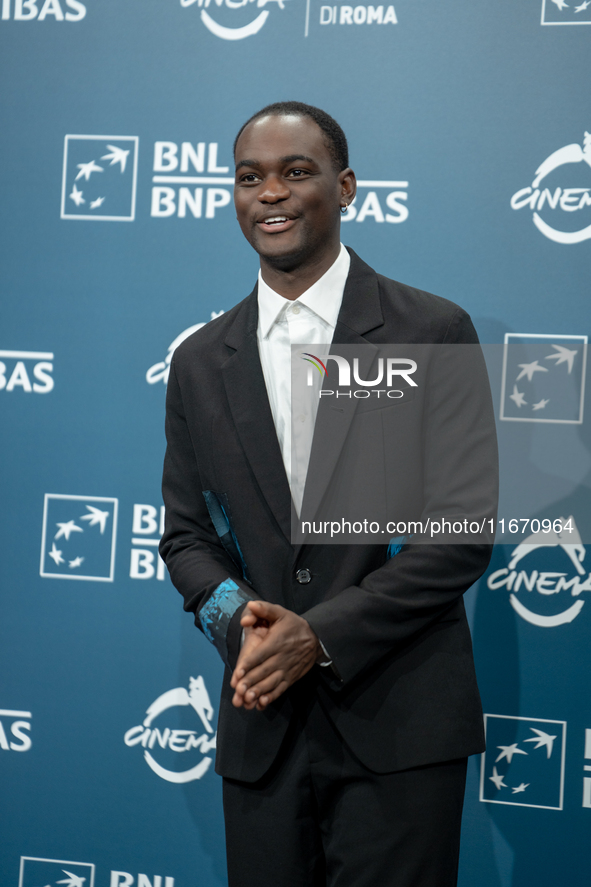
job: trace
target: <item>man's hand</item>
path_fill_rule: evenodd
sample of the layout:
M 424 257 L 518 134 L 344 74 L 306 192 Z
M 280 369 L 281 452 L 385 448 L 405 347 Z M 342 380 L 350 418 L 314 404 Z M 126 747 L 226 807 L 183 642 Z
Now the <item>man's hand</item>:
M 244 633 L 244 637 L 238 662 L 240 662 L 241 658 L 253 652 L 262 642 L 269 630 L 269 623 L 265 620 L 256 620 L 253 624 L 243 625 Z
M 237 707 L 243 706 L 247 709 L 264 709 L 311 669 L 313 665 L 323 657 L 323 652 L 317 637 L 305 619 L 280 606 L 261 601 L 249 601 L 243 613 L 241 624 L 247 634 L 230 684 L 234 690 L 233 704 Z

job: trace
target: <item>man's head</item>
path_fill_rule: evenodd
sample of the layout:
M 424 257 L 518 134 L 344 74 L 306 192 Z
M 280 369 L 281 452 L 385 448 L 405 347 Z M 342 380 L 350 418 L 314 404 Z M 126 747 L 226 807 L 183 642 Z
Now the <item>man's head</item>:
M 312 264 L 321 266 L 329 260 L 334 261 L 340 237 L 340 211 L 353 200 L 355 193 L 355 177 L 348 165 L 347 141 L 342 129 L 329 115 L 317 108 L 297 102 L 284 102 L 270 105 L 253 115 L 239 131 L 234 147 L 236 174 L 234 194 L 237 216 L 245 237 L 261 257 L 261 261 L 278 270 L 290 271 Z
M 237 143 L 242 133 L 252 122 L 263 117 L 272 116 L 290 116 L 307 118 L 315 122 L 324 133 L 326 146 L 332 158 L 337 172 L 341 171 L 349 166 L 348 145 L 344 131 L 334 118 L 321 109 L 301 102 L 293 101 L 271 103 L 249 118 L 240 129 L 234 141 L 233 151 L 235 158 Z

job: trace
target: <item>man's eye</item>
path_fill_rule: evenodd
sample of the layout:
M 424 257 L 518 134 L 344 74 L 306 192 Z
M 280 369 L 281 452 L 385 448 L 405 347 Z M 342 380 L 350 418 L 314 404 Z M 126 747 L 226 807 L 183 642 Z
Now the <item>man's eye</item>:
M 304 176 L 307 174 L 307 170 L 301 169 L 302 168 L 298 168 L 291 170 L 289 173 L 290 176 L 299 177 Z
M 255 175 L 257 174 L 246 174 L 240 178 L 240 182 L 251 183 L 255 182 L 258 180 L 258 176 Z

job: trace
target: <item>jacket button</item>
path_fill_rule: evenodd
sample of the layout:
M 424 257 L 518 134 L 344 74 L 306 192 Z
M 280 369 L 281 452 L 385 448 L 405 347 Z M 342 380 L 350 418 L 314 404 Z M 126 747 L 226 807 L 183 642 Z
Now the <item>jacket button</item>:
M 296 579 L 298 583 L 303 584 L 309 584 L 312 578 L 312 575 L 309 569 L 305 568 L 297 571 L 296 575 Z

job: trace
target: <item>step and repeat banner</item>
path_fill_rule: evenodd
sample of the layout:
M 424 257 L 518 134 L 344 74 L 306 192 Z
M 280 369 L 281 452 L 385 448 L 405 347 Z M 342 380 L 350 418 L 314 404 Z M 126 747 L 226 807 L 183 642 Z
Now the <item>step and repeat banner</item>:
M 343 220 L 343 240 L 381 273 L 456 301 L 470 312 L 483 342 L 504 346 L 490 373 L 503 460 L 533 493 L 525 511 L 506 518 L 552 517 L 549 532 L 531 523 L 496 548 L 489 571 L 466 596 L 486 717 L 488 751 L 469 763 L 460 887 L 524 887 L 589 883 L 588 837 L 591 826 L 591 549 L 591 416 L 585 398 L 591 246 L 591 113 L 586 86 L 591 46 L 590 0 L 374 0 L 373 4 L 316 0 L 0 0 L 2 234 L 0 347 L 2 604 L 0 656 L 1 884 L 10 887 L 218 887 L 226 885 L 220 783 L 213 766 L 222 664 L 183 608 L 156 551 L 164 520 L 160 491 L 165 393 L 171 355 L 185 337 L 247 296 L 256 280 L 257 260 L 237 228 L 232 201 L 232 141 L 243 120 L 268 102 L 295 98 L 327 109 L 347 131 L 360 192 Z

